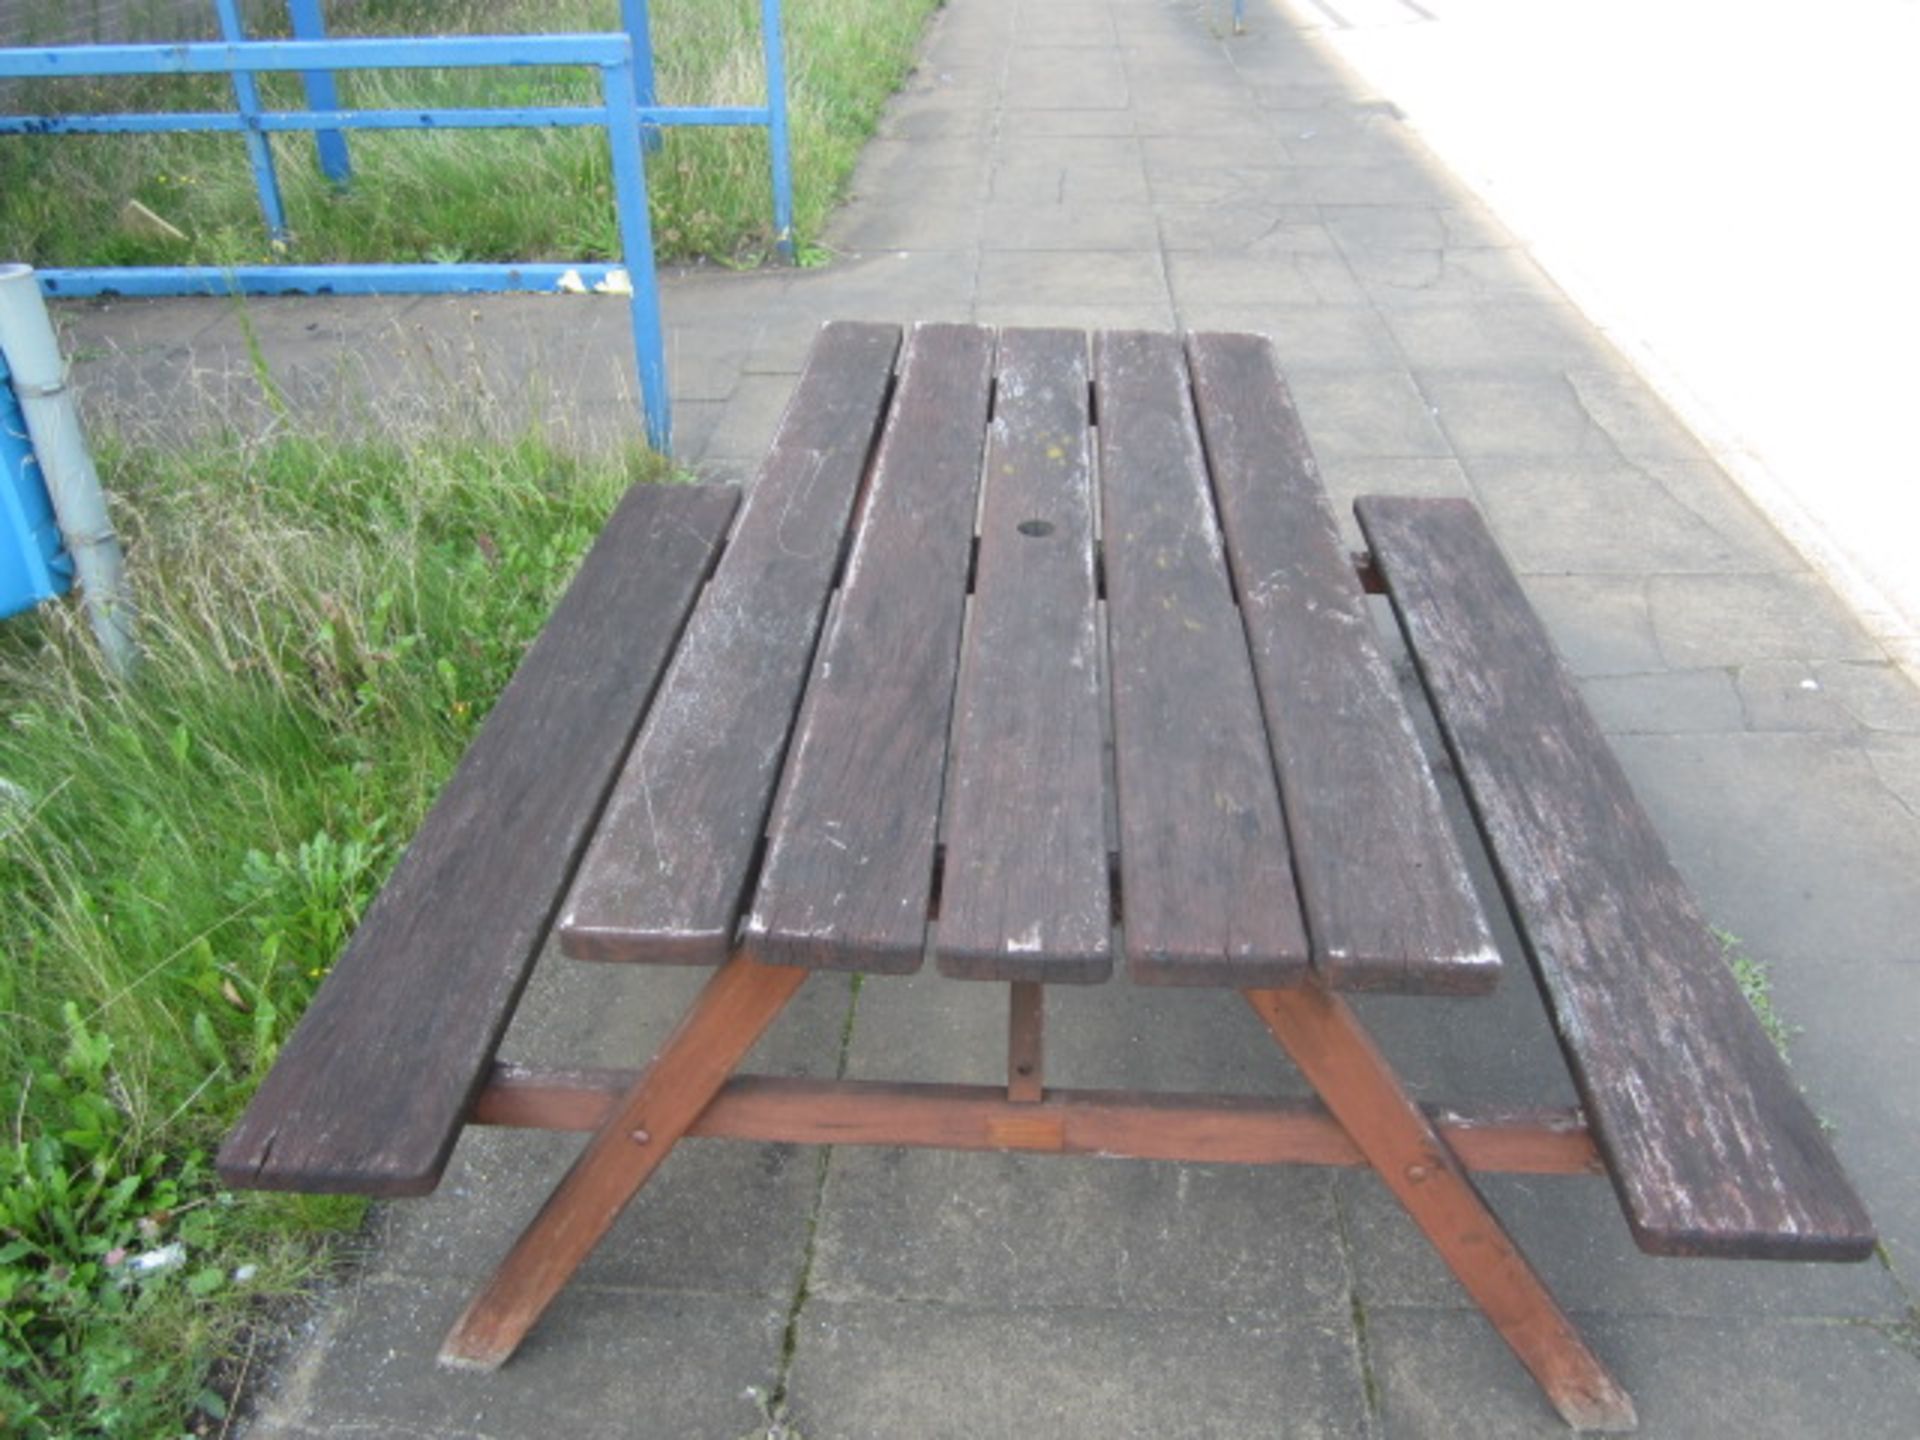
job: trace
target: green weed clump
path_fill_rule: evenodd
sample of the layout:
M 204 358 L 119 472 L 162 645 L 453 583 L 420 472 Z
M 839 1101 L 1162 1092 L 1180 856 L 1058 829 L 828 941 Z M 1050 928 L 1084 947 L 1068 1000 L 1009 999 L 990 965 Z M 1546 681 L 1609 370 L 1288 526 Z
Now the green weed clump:
M 286 433 L 261 443 L 227 439 L 174 450 L 99 447 L 139 605 L 144 662 L 131 684 L 106 680 L 74 606 L 54 606 L 0 625 L 0 1222 L 0 1434 L 138 1437 L 217 1429 L 236 1375 L 208 1378 L 215 1358 L 240 1354 L 267 1301 L 310 1281 L 328 1253 L 323 1237 L 356 1223 L 358 1202 L 222 1193 L 211 1173 L 211 1151 L 270 1061 L 627 481 L 660 474 L 651 458 L 572 460 L 536 437 L 505 447 L 418 435 L 337 445 Z
M 308 136 L 273 139 L 293 237 L 286 250 L 272 248 L 263 229 L 245 149 L 234 135 L 126 135 L 0 138 L 0 256 L 42 265 L 115 265 L 611 259 L 620 254 L 604 132 L 592 129 L 351 133 L 355 182 L 338 191 L 318 172 Z M 811 247 L 886 99 L 906 74 L 923 21 L 938 0 L 785 0 L 797 240 Z M 656 249 L 661 260 L 755 263 L 774 242 L 765 130 L 675 127 L 646 159 Z M 756 0 L 657 0 L 651 9 L 659 101 L 686 105 L 759 105 L 765 95 Z M 598 72 L 577 68 L 341 73 L 341 104 L 356 108 L 599 104 Z M 337 35 L 563 32 L 618 30 L 618 0 L 364 0 L 332 16 Z M 43 82 L 14 86 L 4 102 L 16 111 L 63 113 L 172 109 L 232 110 L 231 87 L 215 76 Z M 128 229 L 118 219 L 128 200 L 137 200 L 183 232 L 184 240 Z M 265 76 L 260 84 L 267 108 L 305 108 L 296 76 Z M 249 33 L 263 37 L 285 29 L 284 6 L 260 6 Z

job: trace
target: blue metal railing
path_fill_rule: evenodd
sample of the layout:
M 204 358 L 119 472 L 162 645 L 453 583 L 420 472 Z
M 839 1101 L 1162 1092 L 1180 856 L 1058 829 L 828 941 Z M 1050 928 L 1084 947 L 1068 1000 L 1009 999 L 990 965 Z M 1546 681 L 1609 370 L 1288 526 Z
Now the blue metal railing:
M 5 355 L 0 353 L 0 617 L 8 616 L 68 590 L 72 583 L 72 569 L 14 392 Z
M 287 230 L 268 136 L 278 132 L 313 132 L 322 173 L 342 185 L 352 177 L 346 130 L 603 126 L 607 130 L 622 263 L 367 264 L 54 268 L 37 272 L 48 295 L 402 294 L 494 291 L 629 290 L 633 330 L 649 442 L 664 452 L 670 443 L 670 421 L 643 152 L 657 146 L 660 127 L 764 125 L 769 135 L 776 244 L 789 261 L 793 253 L 791 182 L 779 0 L 759 0 L 768 97 L 765 106 L 665 107 L 655 104 L 647 0 L 621 0 L 625 33 L 326 39 L 319 0 L 288 0 L 294 40 L 245 40 L 236 0 L 214 0 L 224 39 L 217 43 L 0 49 L 0 79 L 218 73 L 233 77 L 236 111 L 0 116 L 0 134 L 44 135 L 198 131 L 241 134 L 249 146 L 264 222 L 277 241 Z M 356 110 L 339 108 L 333 73 L 359 69 L 483 68 L 590 65 L 601 72 L 601 105 Z M 280 70 L 301 73 L 309 110 L 263 110 L 255 77 Z

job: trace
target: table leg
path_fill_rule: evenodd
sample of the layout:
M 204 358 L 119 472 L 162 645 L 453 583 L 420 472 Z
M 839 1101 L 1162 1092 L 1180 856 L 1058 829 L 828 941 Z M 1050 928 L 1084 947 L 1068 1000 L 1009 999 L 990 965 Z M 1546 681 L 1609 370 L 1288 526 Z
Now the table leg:
M 1008 1099 L 1021 1103 L 1037 1103 L 1044 1093 L 1044 988 L 1040 983 L 1016 981 L 1010 984 L 1008 1079 Z
M 763 965 L 737 952 L 711 979 L 654 1060 L 602 1124 L 480 1294 L 474 1299 L 442 1345 L 440 1363 L 456 1368 L 494 1370 L 507 1360 L 545 1309 L 809 975 L 806 969 Z
M 1247 990 L 1245 996 L 1467 1291 L 1531 1373 L 1564 1419 L 1577 1429 L 1622 1432 L 1637 1425 L 1632 1401 L 1593 1353 L 1474 1188 L 1463 1167 L 1398 1081 L 1396 1074 L 1343 1000 L 1317 985 L 1293 989 Z

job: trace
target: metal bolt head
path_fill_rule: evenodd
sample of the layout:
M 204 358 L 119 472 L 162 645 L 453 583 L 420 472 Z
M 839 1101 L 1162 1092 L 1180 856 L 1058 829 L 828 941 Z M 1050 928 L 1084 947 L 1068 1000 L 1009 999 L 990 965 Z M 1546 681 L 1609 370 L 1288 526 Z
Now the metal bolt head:
M 644 1145 L 649 1143 L 651 1138 L 650 1133 L 644 1129 L 635 1129 L 629 1135 L 635 1144 Z
M 1425 1165 L 1416 1163 L 1408 1166 L 1406 1170 L 1406 1178 L 1411 1182 L 1416 1184 L 1421 1183 L 1428 1179 L 1431 1173 L 1430 1169 Z

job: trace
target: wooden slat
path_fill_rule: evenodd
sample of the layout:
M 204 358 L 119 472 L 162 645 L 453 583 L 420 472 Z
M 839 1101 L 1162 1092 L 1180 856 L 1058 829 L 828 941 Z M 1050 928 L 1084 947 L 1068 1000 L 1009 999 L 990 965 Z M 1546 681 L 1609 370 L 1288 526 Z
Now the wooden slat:
M 1859 1260 L 1874 1249 L 1872 1225 L 1809 1109 L 1742 996 L 1704 919 L 1477 512 L 1465 501 L 1368 498 L 1356 507 L 1499 871 L 1636 1242 L 1652 1254 Z
M 733 489 L 638 487 L 625 496 L 223 1148 L 217 1165 L 224 1182 L 241 1187 L 395 1195 L 431 1191 L 504 1031 L 580 852 L 736 505 Z
M 937 949 L 941 972 L 967 979 L 1101 982 L 1111 971 L 1111 922 L 1102 810 L 1104 785 L 1093 541 L 1087 343 L 1078 331 L 1007 331 L 998 344 L 995 414 L 989 438 L 973 609 L 959 681 L 952 767 L 947 783 L 946 856 Z
M 842 1145 L 924 1146 L 963 1150 L 1010 1150 L 1224 1164 L 1361 1166 L 1369 1163 L 1336 1120 L 1318 1100 L 1218 1095 L 1051 1088 L 1031 1099 L 1015 1098 L 1004 1087 L 913 1082 L 845 1081 L 736 1074 L 684 1133 L 689 1137 Z M 1428 1106 L 1427 1118 L 1469 1170 L 1562 1175 L 1597 1173 L 1600 1163 L 1578 1112 L 1571 1109 L 1486 1107 L 1465 1110 Z M 588 1132 L 600 1126 L 637 1076 L 620 1070 L 542 1070 L 501 1064 L 474 1109 L 473 1124 Z
M 561 939 L 566 954 L 583 959 L 715 965 L 726 958 L 855 501 L 881 419 L 900 333 L 894 327 L 835 323 L 821 330 L 735 532 L 627 762 L 562 916 Z
M 767 855 L 742 942 L 749 953 L 766 963 L 906 974 L 918 968 L 923 957 L 936 832 L 991 381 L 993 334 L 976 326 L 926 325 L 912 331 L 835 615 L 808 689 L 770 829 Z
M 1280 785 L 1316 969 L 1333 989 L 1469 993 L 1490 990 L 1500 972 L 1497 950 L 1394 677 L 1380 649 L 1365 599 L 1270 343 L 1258 335 L 1195 335 L 1188 343 L 1197 407 Z
M 1299 984 L 1307 975 L 1308 954 L 1275 783 L 1241 622 L 1232 600 L 1179 341 L 1170 335 L 1104 332 L 1096 340 L 1096 376 L 1125 945 L 1131 975 L 1140 982 L 1239 986 Z

